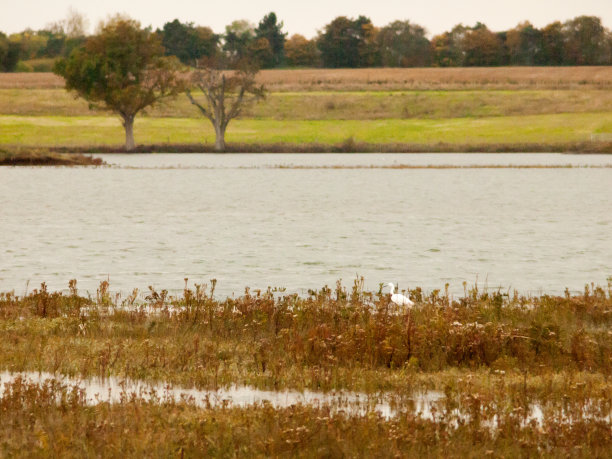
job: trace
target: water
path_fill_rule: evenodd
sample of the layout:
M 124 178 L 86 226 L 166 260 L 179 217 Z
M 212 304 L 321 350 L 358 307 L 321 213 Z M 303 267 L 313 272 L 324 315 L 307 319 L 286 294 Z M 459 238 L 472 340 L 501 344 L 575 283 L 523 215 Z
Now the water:
M 213 407 L 225 406 L 246 407 L 266 402 L 277 408 L 282 408 L 297 404 L 311 405 L 316 407 L 329 406 L 335 412 L 341 410 L 349 414 L 365 414 L 369 412 L 375 412 L 388 419 L 397 414 L 389 402 L 382 401 L 387 397 L 347 391 L 318 392 L 309 390 L 299 391 L 290 390 L 278 391 L 261 390 L 248 386 L 234 386 L 217 390 L 199 390 L 192 388 L 173 387 L 168 384 L 126 380 L 113 377 L 109 378 L 84 380 L 43 372 L 5 372 L 0 372 L 0 398 L 2 398 L 7 384 L 12 384 L 18 377 L 30 383 L 41 384 L 48 380 L 55 380 L 69 387 L 77 386 L 83 391 L 86 402 L 92 404 L 103 402 L 116 403 L 129 398 L 133 393 L 144 400 L 190 401 L 199 407 Z M 426 419 L 433 419 L 432 407 L 445 396 L 436 390 L 413 394 L 411 398 L 411 406 L 414 413 Z
M 299 404 L 317 407 L 329 407 L 331 415 L 341 412 L 351 415 L 363 416 L 369 413 L 376 413 L 386 419 L 409 413 L 422 419 L 436 421 L 444 408 L 445 396 L 442 392 L 432 390 L 415 392 L 406 397 L 398 398 L 389 393 L 368 394 L 349 391 L 333 391 L 327 392 L 284 390 L 280 391 L 262 390 L 247 386 L 233 386 L 216 390 L 200 390 L 192 388 L 176 387 L 163 383 L 154 383 L 135 380 L 127 380 L 114 377 L 99 379 L 80 379 L 44 372 L 17 372 L 1 371 L 0 376 L 0 399 L 4 396 L 7 386 L 13 383 L 19 378 L 25 382 L 40 385 L 50 380 L 56 381 L 69 388 L 77 387 L 82 391 L 86 404 L 93 405 L 104 402 L 117 403 L 128 400 L 135 396 L 146 401 L 160 401 L 189 402 L 200 408 L 239 407 L 248 407 L 257 404 L 268 403 L 277 409 Z M 562 415 L 564 422 L 571 423 L 579 419 L 598 419 L 603 422 L 610 423 L 612 414 L 598 411 L 596 399 L 585 402 L 584 407 L 586 411 L 580 414 L 573 413 L 564 408 L 552 407 L 552 411 Z M 544 419 L 544 409 L 551 408 L 539 403 L 533 403 L 525 408 L 522 424 L 527 425 L 533 421 L 540 426 Z M 465 407 L 452 409 L 450 421 L 454 424 L 469 422 L 470 416 Z M 482 423 L 494 430 L 498 424 L 498 419 L 496 415 Z
M 429 291 L 449 283 L 453 292 L 463 293 L 463 281 L 535 294 L 582 290 L 590 281 L 603 284 L 612 273 L 612 169 L 593 168 L 549 169 L 280 169 L 275 166 L 386 166 L 396 164 L 431 165 L 543 165 L 610 166 L 612 156 L 600 155 L 499 154 L 267 155 L 105 155 L 105 160 L 117 166 L 110 168 L 0 168 L 0 291 L 15 290 L 18 295 L 46 281 L 51 289 L 65 289 L 69 279 L 77 278 L 79 289 L 93 292 L 102 280 L 110 279 L 111 289 L 125 291 L 149 286 L 180 290 L 186 277 L 199 284 L 217 278 L 217 294 L 241 294 L 246 285 L 253 288 L 282 287 L 298 292 L 333 284 L 340 278 L 349 285 L 357 274 L 365 277 L 368 289 L 377 290 L 379 282 L 395 282 L 401 288 L 420 286 Z

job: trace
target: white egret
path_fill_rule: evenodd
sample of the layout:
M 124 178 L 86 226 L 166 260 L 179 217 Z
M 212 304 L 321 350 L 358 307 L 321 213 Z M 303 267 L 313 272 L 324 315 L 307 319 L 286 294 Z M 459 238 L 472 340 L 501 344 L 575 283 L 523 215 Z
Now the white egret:
M 412 307 L 414 304 L 414 302 L 404 295 L 399 293 L 395 293 L 395 287 L 393 283 L 387 283 L 386 286 L 389 286 L 391 290 L 391 301 L 395 304 L 399 306 L 405 306 Z

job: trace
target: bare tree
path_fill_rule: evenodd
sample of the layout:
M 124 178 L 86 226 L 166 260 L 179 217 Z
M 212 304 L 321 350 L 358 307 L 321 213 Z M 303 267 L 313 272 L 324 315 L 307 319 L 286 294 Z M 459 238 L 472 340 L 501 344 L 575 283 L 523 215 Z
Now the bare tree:
M 192 94 L 190 89 L 186 91 L 187 96 L 193 105 L 197 107 L 203 115 L 211 121 L 215 130 L 215 151 L 221 152 L 225 151 L 225 132 L 230 121 L 239 116 L 244 108 L 264 98 L 266 93 L 263 85 L 257 85 L 255 81 L 256 70 L 249 68 L 225 72 L 214 67 L 206 67 L 193 72 L 191 80 L 192 86 L 201 90 L 204 96 L 203 101 L 199 102 Z
M 64 34 L 69 38 L 77 38 L 86 36 L 89 28 L 89 21 L 87 17 L 72 7 L 69 7 L 67 15 L 65 19 L 48 24 L 46 27 L 54 33 Z

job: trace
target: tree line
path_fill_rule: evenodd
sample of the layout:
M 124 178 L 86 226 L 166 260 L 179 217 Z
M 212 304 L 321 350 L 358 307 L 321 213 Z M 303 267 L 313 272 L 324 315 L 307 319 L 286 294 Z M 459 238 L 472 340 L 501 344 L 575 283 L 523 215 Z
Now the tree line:
M 471 27 L 459 24 L 451 30 L 428 39 L 426 28 L 408 21 L 395 21 L 383 27 L 376 27 L 368 17 L 337 17 L 321 29 L 316 37 L 310 39 L 298 34 L 289 37 L 275 13 L 270 12 L 256 25 L 244 20 L 234 21 L 226 27 L 223 34 L 215 34 L 211 28 L 177 20 L 169 21 L 160 29 L 149 31 L 159 37 L 166 55 L 176 56 L 182 63 L 193 66 L 200 60 L 222 60 L 227 63 L 249 61 L 261 68 L 300 67 L 345 68 L 388 67 L 449 67 L 531 65 L 539 66 L 612 65 L 612 32 L 603 26 L 600 18 L 592 16 L 580 16 L 565 22 L 553 22 L 540 29 L 525 21 L 510 30 L 495 32 L 480 22 Z M 20 70 L 19 62 L 40 58 L 66 57 L 85 41 L 84 18 L 72 11 L 66 20 L 51 25 L 44 30 L 28 30 L 8 36 L 0 32 L 0 71 Z

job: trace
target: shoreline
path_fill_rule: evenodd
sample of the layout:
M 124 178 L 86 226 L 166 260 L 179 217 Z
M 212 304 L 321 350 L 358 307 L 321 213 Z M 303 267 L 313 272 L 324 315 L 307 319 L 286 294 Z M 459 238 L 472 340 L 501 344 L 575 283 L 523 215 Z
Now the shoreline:
M 53 152 L 49 150 L 23 147 L 19 147 L 18 149 L 12 150 L 6 148 L 0 149 L 0 166 L 103 166 L 107 164 L 102 159 L 80 153 L 65 153 Z
M 50 153 L 91 154 L 122 153 L 126 154 L 137 153 L 297 153 L 350 153 L 354 154 L 365 153 L 560 153 L 583 154 L 612 154 L 612 142 L 578 142 L 556 143 L 535 143 L 465 144 L 442 143 L 432 144 L 402 143 L 380 143 L 358 142 L 351 139 L 338 143 L 228 143 L 224 152 L 215 152 L 213 144 L 191 143 L 169 143 L 137 145 L 135 149 L 129 152 L 121 145 L 90 145 L 68 146 L 49 146 L 44 149 Z M 28 146 L 20 146 L 20 150 L 28 150 Z
M 570 154 L 612 154 L 612 142 L 539 143 L 477 144 L 460 144 L 444 143 L 432 144 L 355 142 L 350 138 L 343 142 L 331 144 L 323 143 L 228 143 L 224 152 L 216 152 L 213 144 L 191 143 L 169 143 L 137 145 L 134 150 L 128 151 L 121 145 L 38 146 L 16 145 L 6 145 L 0 148 L 0 166 L 103 166 L 108 165 L 102 159 L 91 156 L 97 154 L 153 154 L 157 153 L 174 154 L 250 154 L 370 154 L 395 154 L 410 153 L 415 154 L 440 153 L 454 154 L 458 153 L 469 154 L 487 153 L 496 154 L 528 153 L 532 154 L 547 153 Z

